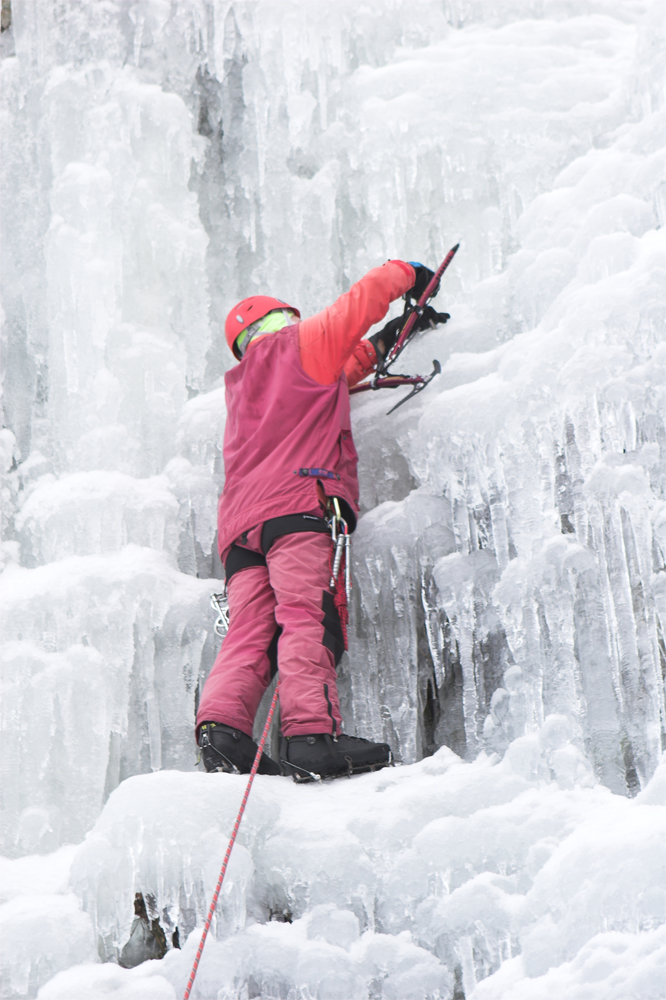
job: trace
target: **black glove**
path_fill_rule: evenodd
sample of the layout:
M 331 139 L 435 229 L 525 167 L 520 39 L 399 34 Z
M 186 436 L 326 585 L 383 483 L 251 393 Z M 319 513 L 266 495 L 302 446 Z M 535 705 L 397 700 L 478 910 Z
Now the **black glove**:
M 374 345 L 377 355 L 378 361 L 384 360 L 395 343 L 406 321 L 405 315 L 396 318 L 390 321 L 379 331 L 367 339 Z
M 417 318 L 415 325 L 415 330 L 422 331 L 440 324 L 445 324 L 450 318 L 450 314 L 444 312 L 442 313 L 436 312 L 432 306 L 428 305 L 423 307 L 421 316 Z
M 420 298 L 426 289 L 428 284 L 434 276 L 434 272 L 419 262 L 410 261 L 411 266 L 414 268 L 416 275 L 415 284 L 407 291 L 406 296 L 416 300 Z M 436 295 L 440 287 L 438 283 L 431 295 Z
M 394 345 L 402 329 L 407 321 L 409 314 L 404 314 L 386 323 L 384 328 L 368 338 L 375 348 L 378 358 L 383 360 L 388 354 Z M 417 317 L 413 330 L 422 331 L 447 322 L 450 317 L 449 313 L 438 313 L 430 306 L 425 306 L 421 315 Z

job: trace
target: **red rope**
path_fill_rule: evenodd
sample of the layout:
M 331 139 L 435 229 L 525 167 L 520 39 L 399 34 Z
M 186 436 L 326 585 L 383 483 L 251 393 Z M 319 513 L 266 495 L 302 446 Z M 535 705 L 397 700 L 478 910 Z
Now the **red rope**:
M 190 976 L 184 995 L 183 1000 L 189 1000 L 191 990 L 196 974 L 221 889 L 229 859 L 238 831 L 255 775 L 257 771 L 276 705 L 278 696 L 279 683 L 278 681 L 271 703 L 262 736 L 259 743 L 249 778 L 224 859 L 221 870 L 205 924 Z

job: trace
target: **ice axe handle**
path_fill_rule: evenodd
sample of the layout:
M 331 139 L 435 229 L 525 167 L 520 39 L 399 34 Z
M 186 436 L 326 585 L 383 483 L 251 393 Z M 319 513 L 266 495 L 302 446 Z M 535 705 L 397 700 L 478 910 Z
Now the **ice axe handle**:
M 419 308 L 424 307 L 429 299 L 433 294 L 443 274 L 446 270 L 453 259 L 459 248 L 460 244 L 458 243 L 451 249 L 427 286 L 423 294 L 417 304 Z
M 389 367 L 404 347 L 422 309 L 433 294 L 443 274 L 448 267 L 460 246 L 458 242 L 448 253 L 419 299 L 416 307 L 409 317 L 399 337 L 383 365 L 382 369 L 385 373 Z

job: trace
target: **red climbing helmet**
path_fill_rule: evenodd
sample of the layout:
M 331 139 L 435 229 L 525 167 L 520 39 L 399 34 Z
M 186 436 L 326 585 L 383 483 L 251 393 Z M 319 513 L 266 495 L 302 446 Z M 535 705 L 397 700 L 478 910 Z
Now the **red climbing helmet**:
M 241 356 L 235 345 L 236 339 L 248 326 L 261 319 L 269 313 L 277 309 L 287 309 L 293 312 L 300 318 L 299 310 L 283 301 L 273 297 L 260 295 L 247 298 L 235 305 L 228 315 L 225 324 L 225 334 L 226 340 L 235 357 L 240 360 Z

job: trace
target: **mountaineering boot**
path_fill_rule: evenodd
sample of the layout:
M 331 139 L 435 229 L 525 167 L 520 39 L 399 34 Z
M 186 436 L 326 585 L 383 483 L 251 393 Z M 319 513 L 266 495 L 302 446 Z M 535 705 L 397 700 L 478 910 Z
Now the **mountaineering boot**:
M 281 738 L 280 747 L 280 760 L 285 774 L 291 774 L 296 782 L 302 782 L 338 777 L 377 770 L 393 763 L 391 748 L 387 744 L 374 742 L 360 738 L 340 734 L 337 738 L 329 734 L 313 734 Z
M 216 722 L 203 722 L 200 728 L 199 742 L 206 771 L 249 774 L 251 770 L 257 750 L 257 744 L 246 734 L 230 726 Z M 258 769 L 259 774 L 280 775 L 281 771 L 280 766 L 264 753 L 262 753 Z

